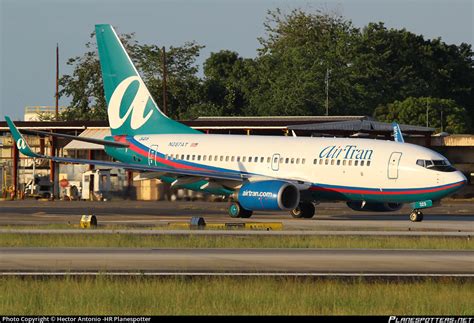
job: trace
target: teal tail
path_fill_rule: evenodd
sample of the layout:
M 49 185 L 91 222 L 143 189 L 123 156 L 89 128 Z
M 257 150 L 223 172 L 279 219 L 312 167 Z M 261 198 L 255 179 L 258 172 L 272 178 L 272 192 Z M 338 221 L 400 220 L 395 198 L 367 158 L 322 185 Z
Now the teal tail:
M 112 135 L 128 135 L 132 136 L 146 134 L 196 134 L 200 132 L 173 120 L 164 115 L 153 99 L 122 44 L 112 26 L 107 24 L 95 25 L 97 42 L 105 95 L 108 107 L 108 116 Z

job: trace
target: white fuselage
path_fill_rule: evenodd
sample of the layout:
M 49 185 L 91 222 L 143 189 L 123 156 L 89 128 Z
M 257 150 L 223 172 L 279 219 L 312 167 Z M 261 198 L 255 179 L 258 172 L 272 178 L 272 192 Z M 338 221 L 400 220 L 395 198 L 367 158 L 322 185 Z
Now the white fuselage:
M 394 189 L 427 188 L 465 181 L 463 174 L 458 171 L 446 172 L 433 170 L 417 165 L 417 160 L 447 160 L 443 156 L 429 149 L 416 145 L 383 140 L 339 138 L 280 137 L 270 136 L 213 135 L 142 135 L 134 137 L 135 141 L 148 149 L 149 165 L 156 163 L 156 159 L 150 158 L 150 153 L 164 154 L 164 159 L 201 167 L 216 167 L 225 171 L 235 171 L 270 177 L 305 181 L 317 185 L 333 185 L 352 188 L 365 188 L 381 190 Z

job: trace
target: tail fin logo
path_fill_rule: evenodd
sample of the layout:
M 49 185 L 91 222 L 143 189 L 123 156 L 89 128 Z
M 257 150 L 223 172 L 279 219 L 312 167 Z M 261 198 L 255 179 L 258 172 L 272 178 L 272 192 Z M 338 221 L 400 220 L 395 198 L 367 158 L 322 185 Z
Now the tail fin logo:
M 23 150 L 26 149 L 26 145 L 27 147 L 26 143 L 23 138 L 20 138 L 17 142 L 17 147 L 19 150 Z
M 150 98 L 148 90 L 139 76 L 130 76 L 122 81 L 116 88 L 112 95 L 109 103 L 108 112 L 110 127 L 113 129 L 118 129 L 123 125 L 131 114 L 131 118 L 130 125 L 133 130 L 137 130 L 145 124 L 152 115 L 154 111 L 150 110 L 146 116 L 144 116 L 145 109 Z M 129 87 L 134 81 L 139 82 L 139 86 L 134 98 L 123 117 L 121 117 L 120 108 L 125 93 Z

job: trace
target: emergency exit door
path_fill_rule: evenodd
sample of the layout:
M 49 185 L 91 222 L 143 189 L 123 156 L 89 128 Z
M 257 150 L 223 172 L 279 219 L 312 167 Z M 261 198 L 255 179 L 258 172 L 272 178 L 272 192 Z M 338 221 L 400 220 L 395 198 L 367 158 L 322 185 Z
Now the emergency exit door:
M 397 179 L 398 177 L 399 168 L 399 164 L 402 154 L 401 152 L 393 152 L 390 157 L 388 164 L 388 178 L 391 179 Z

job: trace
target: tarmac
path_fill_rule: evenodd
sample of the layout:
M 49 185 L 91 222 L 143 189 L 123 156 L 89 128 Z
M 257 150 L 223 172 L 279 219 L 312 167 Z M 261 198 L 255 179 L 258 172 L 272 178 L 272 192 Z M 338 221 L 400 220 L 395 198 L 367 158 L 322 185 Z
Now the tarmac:
M 277 235 L 403 236 L 472 237 L 474 233 L 474 203 L 470 201 L 450 201 L 439 207 L 425 210 L 424 221 L 415 223 L 408 220 L 410 210 L 407 206 L 396 212 L 384 213 L 358 212 L 351 210 L 343 203 L 322 203 L 316 206 L 316 216 L 311 219 L 294 219 L 286 212 L 257 212 L 249 219 L 232 219 L 226 214 L 226 202 L 181 201 L 177 202 L 110 201 L 105 202 L 57 201 L 0 201 L 0 233 L 47 234 L 106 234 L 119 233 L 123 234 L 184 235 Z M 372 275 L 396 277 L 441 276 L 453 276 L 474 277 L 474 251 L 464 250 L 404 250 L 382 249 L 248 249 L 138 249 L 116 248 L 0 248 L 0 275 L 45 275 L 65 273 L 113 274 L 192 275 L 317 275 L 335 276 L 340 275 L 357 276 Z M 166 226 L 190 222 L 191 217 L 204 217 L 206 223 L 280 222 L 284 228 L 280 231 L 246 230 L 169 230 Z M 82 215 L 95 215 L 99 223 L 96 229 L 77 229 Z
M 430 250 L 390 250 L 368 249 L 279 249 L 266 248 L 262 249 L 226 248 L 210 249 L 204 248 L 194 249 L 140 249 L 112 248 L 0 248 L 0 272 L 20 271 L 24 272 L 49 271 L 121 272 L 125 271 L 138 272 L 172 272 L 181 273 L 185 272 L 220 273 L 226 272 L 237 273 L 352 273 L 419 274 L 474 274 L 474 251 Z
M 106 226 L 124 226 L 128 229 L 146 228 L 152 226 L 161 226 L 177 222 L 189 222 L 192 217 L 203 217 L 207 223 L 228 222 L 282 222 L 284 230 L 341 231 L 390 231 L 409 232 L 413 231 L 434 232 L 474 232 L 474 201 L 449 202 L 439 207 L 424 210 L 424 221 L 415 223 L 410 222 L 408 216 L 410 209 L 407 205 L 398 211 L 385 213 L 369 212 L 359 212 L 351 210 L 343 203 L 322 203 L 316 206 L 316 215 L 311 219 L 293 219 L 288 212 L 257 212 L 249 219 L 232 219 L 227 214 L 227 202 L 207 202 L 195 201 L 191 202 L 145 201 L 126 201 L 122 200 L 103 202 L 65 201 L 44 201 L 27 200 L 23 201 L 0 201 L 0 229 L 7 227 L 11 228 L 18 225 L 31 226 L 36 229 L 43 225 L 54 224 L 64 225 L 79 224 L 82 215 L 92 214 L 97 217 L 99 228 Z

